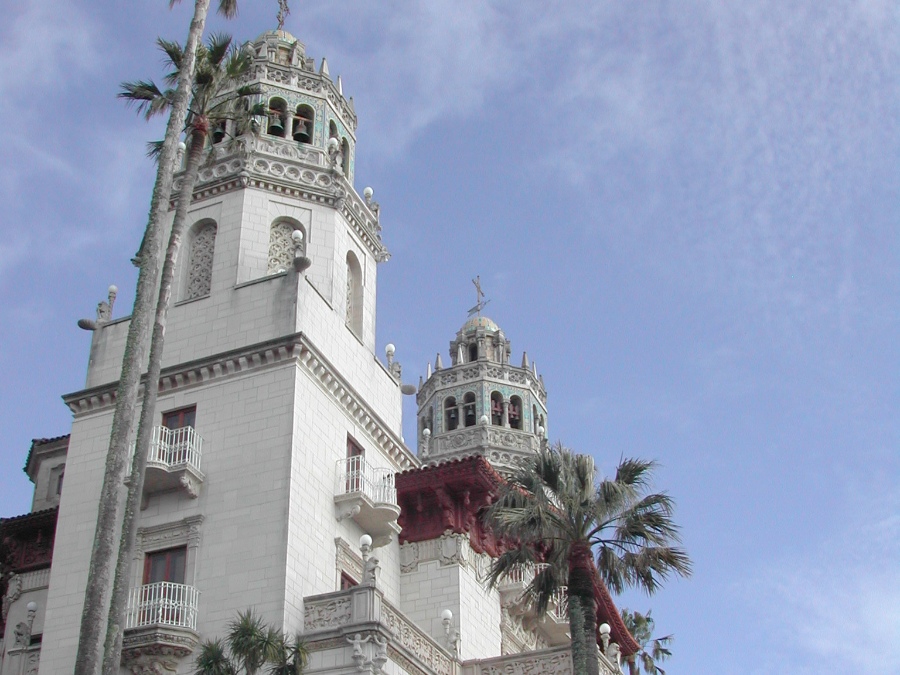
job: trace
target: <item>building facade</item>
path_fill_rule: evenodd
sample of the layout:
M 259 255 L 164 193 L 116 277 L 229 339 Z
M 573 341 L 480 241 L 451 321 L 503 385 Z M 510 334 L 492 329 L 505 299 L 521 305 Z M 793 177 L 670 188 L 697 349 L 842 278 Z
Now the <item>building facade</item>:
M 479 518 L 507 471 L 539 448 L 548 431 L 547 395 L 543 382 L 524 354 L 520 366 L 510 364 L 511 345 L 498 325 L 480 314 L 467 320 L 451 344 L 445 368 L 441 354 L 417 387 L 404 386 L 392 346 L 383 363 L 375 349 L 377 267 L 389 259 L 371 191 L 354 189 L 356 115 L 339 82 L 332 81 L 324 58 L 317 66 L 296 37 L 272 30 L 251 43 L 256 57 L 248 83 L 257 85 L 268 110 L 258 135 L 239 135 L 229 125 L 219 130 L 197 182 L 168 321 L 166 348 L 142 504 L 123 652 L 123 673 L 190 673 L 199 640 L 222 636 L 237 612 L 250 607 L 289 633 L 301 632 L 311 652 L 308 672 L 418 674 L 572 673 L 563 596 L 545 617 L 534 616 L 521 597 L 530 571 L 491 591 L 482 582 L 498 546 Z M 1 521 L 6 567 L 1 675 L 59 674 L 72 672 L 116 390 L 129 319 L 110 319 L 109 301 L 94 320 L 86 387 L 63 398 L 74 416 L 69 436 L 34 441 L 25 468 L 36 487 L 32 513 Z M 418 391 L 417 453 L 401 439 L 402 389 Z M 614 643 L 630 640 L 606 595 L 600 604 Z M 613 651 L 599 657 L 603 672 L 618 672 Z

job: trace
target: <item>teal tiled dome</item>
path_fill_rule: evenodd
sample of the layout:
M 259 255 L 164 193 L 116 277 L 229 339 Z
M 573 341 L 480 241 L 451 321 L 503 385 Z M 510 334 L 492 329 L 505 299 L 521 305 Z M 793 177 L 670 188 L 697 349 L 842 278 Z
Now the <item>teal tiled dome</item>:
M 485 316 L 473 316 L 468 319 L 461 329 L 461 332 L 466 333 L 474 332 L 480 329 L 492 332 L 499 332 L 500 330 L 499 326 L 492 320 Z

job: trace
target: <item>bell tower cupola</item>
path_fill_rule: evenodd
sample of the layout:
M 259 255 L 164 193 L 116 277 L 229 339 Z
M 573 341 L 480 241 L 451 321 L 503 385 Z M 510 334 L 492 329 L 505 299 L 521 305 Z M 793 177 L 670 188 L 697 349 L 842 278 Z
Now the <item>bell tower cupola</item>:
M 429 363 L 427 377 L 420 387 L 418 395 L 418 454 L 423 463 L 433 463 L 480 453 L 501 473 L 510 473 L 524 459 L 536 452 L 547 432 L 547 395 L 542 379 L 524 353 L 520 367 L 510 364 L 511 345 L 503 331 L 493 320 L 479 313 L 466 321 L 450 344 L 449 365 L 446 369 L 439 353 L 433 368 Z

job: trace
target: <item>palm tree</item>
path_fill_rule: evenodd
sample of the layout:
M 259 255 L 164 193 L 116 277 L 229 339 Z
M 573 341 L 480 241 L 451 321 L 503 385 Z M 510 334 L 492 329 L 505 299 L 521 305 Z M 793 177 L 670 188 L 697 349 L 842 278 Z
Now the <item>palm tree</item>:
M 672 520 L 673 500 L 663 493 L 646 494 L 655 463 L 633 459 L 622 459 L 613 480 L 605 479 L 595 486 L 595 466 L 591 456 L 575 454 L 560 444 L 545 447 L 511 478 L 485 517 L 497 536 L 516 543 L 494 561 L 488 582 L 492 586 L 521 567 L 544 564 L 529 585 L 528 594 L 540 614 L 544 613 L 554 594 L 566 585 L 574 672 L 597 673 L 596 640 L 595 586 L 599 578 L 617 593 L 627 586 L 638 586 L 652 594 L 670 574 L 690 575 L 691 563 L 684 550 L 671 544 L 679 542 L 678 529 Z
M 152 195 L 148 221 L 138 262 L 139 270 L 134 307 L 124 350 L 122 369 L 116 393 L 116 403 L 100 496 L 77 650 L 75 675 L 95 675 L 100 661 L 101 631 L 108 618 L 106 601 L 115 550 L 117 545 L 117 527 L 122 515 L 120 491 L 125 479 L 130 452 L 129 441 L 133 429 L 141 375 L 147 354 L 156 289 L 159 280 L 162 239 L 161 227 L 167 214 L 173 181 L 178 140 L 184 124 L 198 47 L 202 36 L 210 0 L 195 0 L 194 11 L 179 71 L 178 84 L 172 97 L 165 138 L 160 152 L 157 175 Z M 219 12 L 228 18 L 236 13 L 236 0 L 219 0 Z M 171 6 L 179 0 L 169 0 Z
M 164 345 L 165 329 L 178 255 L 185 228 L 187 212 L 192 200 L 193 190 L 209 138 L 217 125 L 242 114 L 236 103 L 258 92 L 255 88 L 237 84 L 252 66 L 252 57 L 246 46 L 236 46 L 229 35 L 217 34 L 209 38 L 206 45 L 199 45 L 186 126 L 187 134 L 186 163 L 163 265 L 151 341 L 148 370 L 125 511 L 108 623 L 103 668 L 104 675 L 117 675 L 119 669 L 130 569 L 136 537 L 138 507 L 143 489 L 143 479 L 151 438 Z M 162 90 L 151 81 L 124 82 L 120 97 L 134 104 L 148 119 L 169 109 L 175 96 L 172 89 Z M 179 44 L 160 39 L 158 44 L 175 70 L 166 77 L 166 82 L 172 86 L 178 82 L 185 51 Z
M 246 610 L 229 624 L 229 632 L 226 640 L 216 639 L 201 643 L 195 662 L 195 675 L 255 675 L 267 664 L 269 675 L 302 675 L 309 654 L 299 636 L 292 638 L 274 628 L 268 626 L 251 610 Z
M 673 634 L 658 638 L 653 637 L 655 623 L 651 616 L 651 609 L 644 615 L 638 612 L 632 612 L 626 608 L 622 608 L 621 615 L 623 622 L 640 646 L 639 651 L 626 658 L 630 675 L 637 675 L 641 670 L 648 675 L 665 675 L 665 671 L 657 663 L 668 659 L 672 654 L 668 647 L 674 639 Z

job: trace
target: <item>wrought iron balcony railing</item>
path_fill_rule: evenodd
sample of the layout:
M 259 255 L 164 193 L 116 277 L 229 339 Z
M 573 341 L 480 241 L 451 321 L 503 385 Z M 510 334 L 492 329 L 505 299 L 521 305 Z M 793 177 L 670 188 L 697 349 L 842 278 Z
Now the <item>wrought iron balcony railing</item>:
M 182 584 L 167 582 L 147 584 L 131 590 L 128 600 L 125 629 L 131 629 L 152 626 L 170 626 L 196 630 L 199 592 L 196 588 Z

